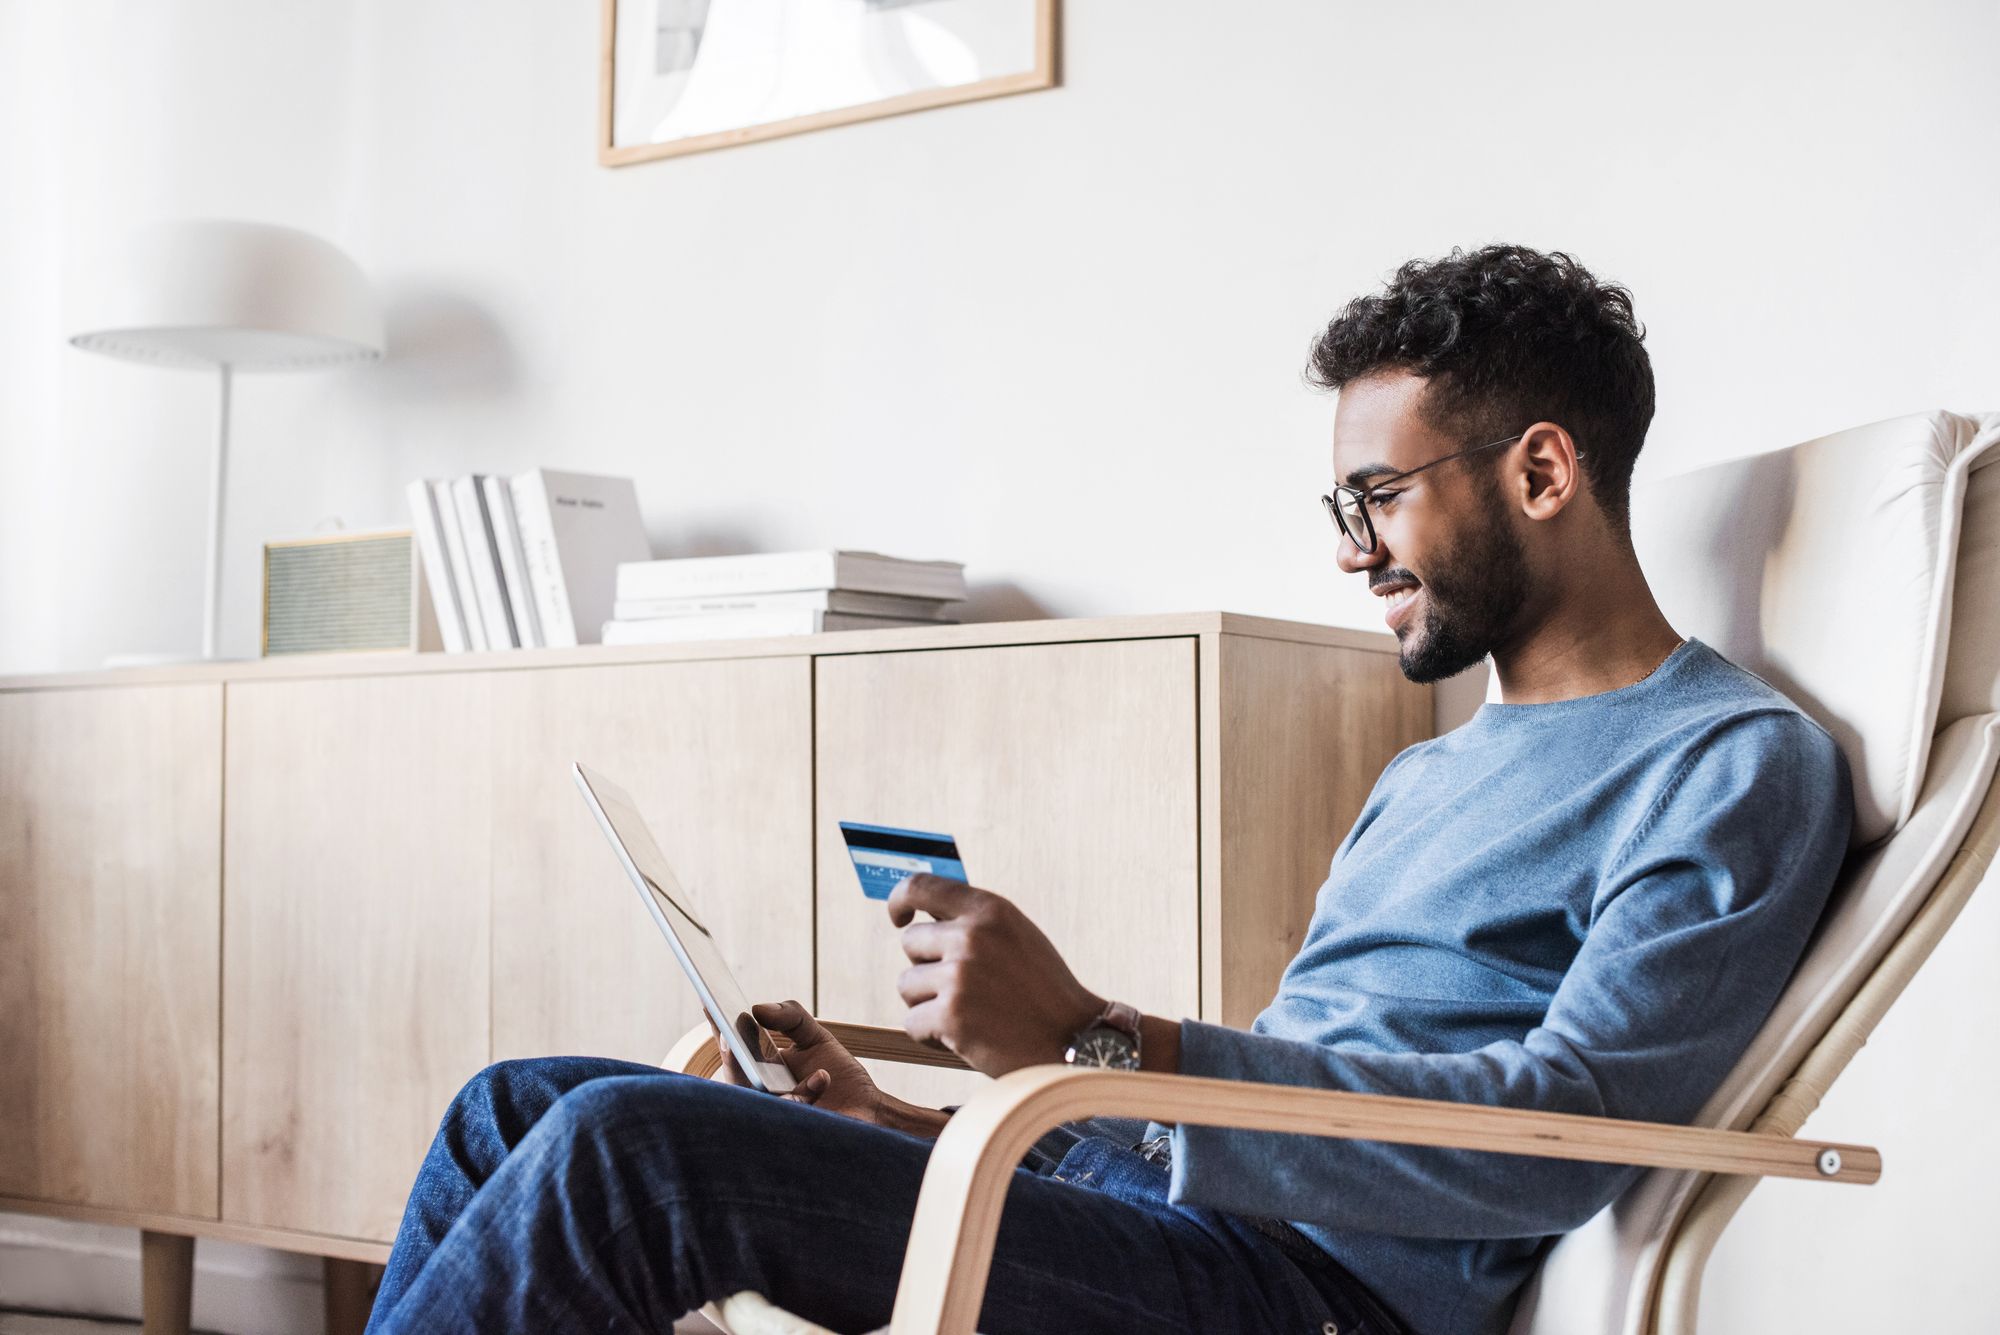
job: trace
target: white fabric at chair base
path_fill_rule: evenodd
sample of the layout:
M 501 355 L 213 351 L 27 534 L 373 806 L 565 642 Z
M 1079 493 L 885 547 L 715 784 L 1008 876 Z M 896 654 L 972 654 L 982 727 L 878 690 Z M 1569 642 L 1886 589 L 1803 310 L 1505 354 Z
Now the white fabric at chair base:
M 702 1309 L 703 1315 L 729 1335 L 836 1335 L 823 1327 L 778 1308 L 757 1292 L 745 1290 L 717 1303 L 706 1304 Z M 886 1326 L 873 1335 L 886 1335 Z

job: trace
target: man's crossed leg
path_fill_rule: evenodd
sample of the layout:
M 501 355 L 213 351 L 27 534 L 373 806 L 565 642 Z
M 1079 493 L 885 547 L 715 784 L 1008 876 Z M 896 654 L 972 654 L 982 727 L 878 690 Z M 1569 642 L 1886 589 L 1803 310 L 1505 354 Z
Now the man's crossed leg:
M 499 1063 L 468 1082 L 450 1107 L 418 1177 L 378 1296 L 369 1334 L 524 1331 L 665 1332 L 686 1312 L 746 1288 L 836 1331 L 870 1331 L 888 1322 L 930 1141 L 802 1104 L 630 1062 L 570 1057 Z M 1244 1219 L 1166 1203 L 1167 1170 L 1101 1138 L 1084 1137 L 1050 1176 L 1019 1168 L 1010 1187 L 979 1327 L 987 1335 L 1039 1332 L 1366 1331 L 1331 1305 L 1312 1279 Z

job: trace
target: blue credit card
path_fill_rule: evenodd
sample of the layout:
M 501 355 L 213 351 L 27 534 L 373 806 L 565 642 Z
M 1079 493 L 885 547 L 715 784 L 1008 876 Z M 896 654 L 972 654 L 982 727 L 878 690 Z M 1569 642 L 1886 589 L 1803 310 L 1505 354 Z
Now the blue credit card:
M 838 822 L 865 896 L 885 901 L 896 885 L 909 876 L 923 872 L 962 882 L 967 879 L 955 840 L 951 835 L 843 821 Z

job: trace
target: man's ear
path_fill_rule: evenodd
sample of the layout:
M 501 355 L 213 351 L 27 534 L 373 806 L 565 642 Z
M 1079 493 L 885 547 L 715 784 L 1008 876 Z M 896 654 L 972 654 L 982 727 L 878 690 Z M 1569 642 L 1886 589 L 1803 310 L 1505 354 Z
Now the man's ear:
M 1565 429 L 1555 423 L 1543 421 L 1530 426 L 1521 440 L 1521 472 L 1518 477 L 1519 501 L 1523 514 L 1530 519 L 1540 521 L 1552 518 L 1570 504 L 1585 484 L 1576 445 Z

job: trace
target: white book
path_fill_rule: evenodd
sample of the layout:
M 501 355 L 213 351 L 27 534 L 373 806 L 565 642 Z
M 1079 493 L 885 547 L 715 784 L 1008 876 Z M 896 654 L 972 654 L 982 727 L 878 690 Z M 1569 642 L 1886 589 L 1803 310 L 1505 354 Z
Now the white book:
M 489 475 L 482 477 L 482 489 L 499 556 L 505 594 L 519 644 L 523 647 L 544 647 L 539 621 L 526 579 L 524 559 L 510 487 L 506 479 Z
M 468 648 L 481 652 L 490 646 L 474 586 L 456 500 L 450 480 L 434 480 L 430 484 L 438 511 L 446 548 L 455 597 L 461 609 L 466 628 Z
M 468 646 L 464 619 L 452 580 L 434 493 L 428 480 L 419 479 L 408 484 L 406 494 L 436 620 L 446 652 L 464 652 Z
M 490 650 L 519 647 L 502 585 L 497 549 L 489 519 L 480 475 L 472 474 L 453 479 L 452 486 L 459 522 L 463 532 L 474 592 L 478 602 Z
M 915 620 L 942 621 L 953 603 L 947 600 L 833 590 L 805 590 L 755 595 L 619 600 L 614 604 L 614 619 L 621 621 L 663 617 L 787 609 L 804 609 Z
M 619 565 L 646 561 L 651 554 L 632 479 L 535 469 L 514 478 L 511 485 L 528 580 L 545 641 L 552 648 L 596 641 L 613 608 Z
M 942 561 L 914 561 L 867 552 L 822 550 L 652 561 L 621 567 L 618 573 L 617 598 L 631 600 L 701 596 L 715 597 L 803 590 L 836 590 L 880 593 L 949 600 L 964 599 L 966 592 L 962 563 Z
M 671 617 L 634 621 L 613 620 L 602 626 L 603 644 L 650 644 L 795 635 L 837 631 L 903 627 L 935 627 L 939 622 L 853 615 L 807 609 L 782 609 L 688 617 Z

